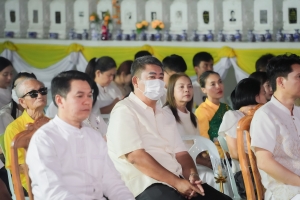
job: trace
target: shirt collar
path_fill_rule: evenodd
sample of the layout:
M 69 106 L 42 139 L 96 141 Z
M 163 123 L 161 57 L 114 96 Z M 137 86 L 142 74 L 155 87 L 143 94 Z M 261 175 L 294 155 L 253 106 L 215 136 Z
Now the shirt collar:
M 103 87 L 98 84 L 97 85 L 100 93 L 104 93 L 107 92 L 107 87 L 105 87 L 107 86 Z
M 59 126 L 59 127 L 63 129 L 68 130 L 68 132 L 71 131 L 76 131 L 76 132 L 80 131 L 80 129 L 76 127 L 69 124 L 60 118 L 56 115 L 53 119 L 53 122 Z
M 209 106 L 215 109 L 218 109 L 220 105 L 217 105 L 208 100 L 208 98 L 206 98 L 205 103 Z
M 150 108 L 153 109 L 147 105 L 141 100 L 132 92 L 131 92 L 129 96 L 128 96 L 130 100 L 134 101 L 136 103 L 144 109 Z M 162 110 L 162 108 L 158 105 L 156 104 L 155 112 L 161 112 Z
M 270 101 L 272 103 L 277 107 L 284 112 L 289 115 L 291 115 L 291 114 L 290 110 L 286 107 L 280 102 L 278 101 L 274 95 L 273 95 Z

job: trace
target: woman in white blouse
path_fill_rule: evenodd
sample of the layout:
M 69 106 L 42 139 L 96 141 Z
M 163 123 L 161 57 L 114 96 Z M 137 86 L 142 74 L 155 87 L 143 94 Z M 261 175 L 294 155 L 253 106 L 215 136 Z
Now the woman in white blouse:
M 0 57 L 0 108 L 1 108 L 6 105 L 11 101 L 11 87 L 10 87 L 12 79 L 14 69 L 11 62 L 7 59 L 3 57 Z
M 230 110 L 225 113 L 224 117 L 219 129 L 219 135 L 226 136 L 226 140 L 231 158 L 238 160 L 237 145 L 237 135 L 236 131 L 239 120 L 246 115 L 249 110 L 254 108 L 258 104 L 263 104 L 267 102 L 264 88 L 257 79 L 250 78 L 245 79 L 241 80 L 231 94 L 231 100 L 233 104 L 233 109 L 235 110 Z M 247 154 L 247 150 L 245 147 L 245 151 Z
M 85 73 L 87 73 L 97 84 L 99 90 L 99 94 L 97 98 L 97 102 L 93 108 L 93 113 L 96 109 L 100 109 L 101 114 L 109 114 L 116 103 L 122 99 L 123 99 L 123 97 L 122 93 L 118 87 L 113 83 L 112 82 L 116 73 L 117 69 L 116 68 L 116 64 L 112 57 L 104 56 L 103 57 L 97 58 L 92 58 L 89 62 L 86 69 Z
M 175 118 L 177 122 L 177 127 L 181 136 L 190 135 L 195 135 L 201 137 L 199 131 L 197 127 L 197 121 L 196 116 L 192 113 L 193 103 L 193 93 L 194 95 L 192 83 L 190 79 L 186 74 L 182 73 L 178 73 L 172 75 L 169 80 L 167 91 L 167 98 L 166 103 L 163 109 L 168 110 Z M 201 170 L 198 170 L 199 172 L 200 179 L 213 187 L 217 188 L 214 178 L 211 163 L 209 159 L 203 159 L 203 156 L 200 156 L 202 152 L 198 152 L 200 153 L 196 159 L 196 163 L 202 165 Z M 193 145 L 193 141 L 185 141 L 185 144 L 188 150 Z M 209 157 L 205 151 L 206 156 Z

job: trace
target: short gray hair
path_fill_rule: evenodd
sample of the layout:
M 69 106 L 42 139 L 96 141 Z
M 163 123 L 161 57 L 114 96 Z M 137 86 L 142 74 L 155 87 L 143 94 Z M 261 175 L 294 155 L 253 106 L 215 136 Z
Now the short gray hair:
M 32 78 L 26 78 L 24 79 L 16 85 L 16 89 L 15 89 L 17 97 L 20 98 L 22 98 L 25 94 L 25 87 L 24 87 L 26 82 L 33 80 L 38 82 L 39 83 L 43 86 L 45 86 L 43 85 L 45 84 L 40 81 L 36 79 Z

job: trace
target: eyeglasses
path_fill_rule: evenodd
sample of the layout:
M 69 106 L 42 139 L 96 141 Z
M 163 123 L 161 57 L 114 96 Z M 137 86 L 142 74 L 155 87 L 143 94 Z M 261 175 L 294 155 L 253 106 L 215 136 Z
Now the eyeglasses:
M 42 88 L 38 89 L 40 90 L 33 90 L 27 93 L 20 98 L 23 98 L 28 95 L 32 98 L 36 98 L 38 95 L 39 92 L 41 95 L 47 95 L 47 91 L 48 93 L 47 88 L 48 87 L 44 87 Z

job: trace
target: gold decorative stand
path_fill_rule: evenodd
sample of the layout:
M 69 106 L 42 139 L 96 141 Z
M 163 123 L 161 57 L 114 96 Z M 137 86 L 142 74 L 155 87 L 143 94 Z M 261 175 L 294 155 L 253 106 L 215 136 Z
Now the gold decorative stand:
M 225 173 L 222 173 L 222 169 L 221 165 L 218 165 L 218 170 L 217 177 L 214 177 L 216 181 L 216 183 L 219 183 L 220 185 L 220 192 L 224 193 L 224 189 L 223 184 L 226 183 L 227 176 L 222 175 Z

